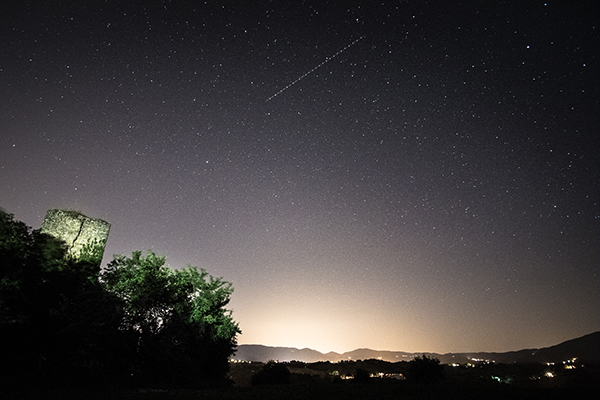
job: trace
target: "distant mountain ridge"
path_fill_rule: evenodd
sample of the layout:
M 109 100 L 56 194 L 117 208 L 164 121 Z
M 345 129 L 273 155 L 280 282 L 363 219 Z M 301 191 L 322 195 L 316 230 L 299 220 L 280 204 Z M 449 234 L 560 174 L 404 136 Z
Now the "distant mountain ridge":
M 600 331 L 599 331 L 549 347 L 537 349 L 526 349 L 515 351 L 499 353 L 495 352 L 453 353 L 440 354 L 434 353 L 417 353 L 397 351 L 381 351 L 363 348 L 339 354 L 335 352 L 323 353 L 307 348 L 300 349 L 289 347 L 274 347 L 252 344 L 239 345 L 233 358 L 244 361 L 265 362 L 269 360 L 290 361 L 295 360 L 309 363 L 321 361 L 339 362 L 343 360 L 378 359 L 391 362 L 406 361 L 412 360 L 415 356 L 424 354 L 438 358 L 441 362 L 446 364 L 457 363 L 462 364 L 474 359 L 489 360 L 498 363 L 533 363 L 560 362 L 576 358 L 582 362 L 600 362 Z

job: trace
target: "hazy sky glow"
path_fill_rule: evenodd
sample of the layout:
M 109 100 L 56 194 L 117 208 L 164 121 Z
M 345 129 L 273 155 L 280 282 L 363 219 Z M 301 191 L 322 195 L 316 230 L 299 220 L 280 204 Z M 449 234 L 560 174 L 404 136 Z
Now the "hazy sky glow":
M 238 342 L 344 351 L 362 347 L 384 350 L 452 352 L 467 351 L 504 351 L 547 346 L 600 330 L 600 184 L 599 7 L 597 2 L 446 2 L 449 6 L 424 1 L 340 2 L 344 6 L 305 2 L 164 2 L 19 1 L 3 10 L 0 20 L 0 207 L 38 229 L 48 208 L 72 208 L 112 223 L 104 263 L 115 253 L 152 249 L 175 268 L 193 264 L 233 283 L 235 291 L 230 305 L 243 332 Z

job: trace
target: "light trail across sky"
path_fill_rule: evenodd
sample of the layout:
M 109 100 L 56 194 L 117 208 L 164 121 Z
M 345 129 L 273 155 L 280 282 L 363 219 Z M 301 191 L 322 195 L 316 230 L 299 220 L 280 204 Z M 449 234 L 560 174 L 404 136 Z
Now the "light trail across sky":
M 268 102 L 272 99 L 280 94 L 304 78 L 309 75 L 322 66 L 339 55 L 353 45 L 364 38 L 366 36 L 362 36 L 343 48 L 333 55 L 327 58 L 322 62 L 307 72 L 296 79 L 267 99 L 266 102 Z

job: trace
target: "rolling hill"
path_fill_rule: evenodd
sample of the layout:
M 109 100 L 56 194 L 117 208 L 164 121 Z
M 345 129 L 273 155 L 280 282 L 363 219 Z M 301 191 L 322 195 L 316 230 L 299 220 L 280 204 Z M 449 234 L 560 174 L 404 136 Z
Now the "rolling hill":
M 275 347 L 253 344 L 247 344 L 239 345 L 233 358 L 244 361 L 265 362 L 269 360 L 290 361 L 295 360 L 309 363 L 321 361 L 339 362 L 343 360 L 378 359 L 391 362 L 409 361 L 418 355 L 425 354 L 436 357 L 444 364 L 457 363 L 462 364 L 474 359 L 489 360 L 498 363 L 533 363 L 560 362 L 576 358 L 581 362 L 600 362 L 600 331 L 599 331 L 549 347 L 537 349 L 526 349 L 502 353 L 492 352 L 454 353 L 439 354 L 435 353 L 416 353 L 397 351 L 382 351 L 363 348 L 339 354 L 335 352 L 323 353 L 307 348 L 299 349 L 291 347 Z

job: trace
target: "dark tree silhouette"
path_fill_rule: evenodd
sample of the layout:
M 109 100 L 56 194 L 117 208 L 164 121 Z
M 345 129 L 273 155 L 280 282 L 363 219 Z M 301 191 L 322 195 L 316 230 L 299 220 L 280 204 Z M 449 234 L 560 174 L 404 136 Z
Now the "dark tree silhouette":
M 442 380 L 444 376 L 444 367 L 440 364 L 440 360 L 434 357 L 429 357 L 423 353 L 422 357 L 418 356 L 408 363 L 407 374 L 407 380 L 410 382 L 420 384 L 425 384 L 436 383 Z
M 353 376 L 353 382 L 356 383 L 368 383 L 371 381 L 370 374 L 368 371 L 362 368 L 358 368 L 354 371 Z
M 175 271 L 163 266 L 164 258 L 150 253 L 145 257 L 134 251 L 132 259 L 117 255 L 100 276 L 100 266 L 85 255 L 76 259 L 68 256 L 63 242 L 14 220 L 12 215 L 0 210 L 0 339 L 0 389 L 17 387 L 112 386 L 137 384 L 152 385 L 194 385 L 206 381 L 225 380 L 229 366 L 228 358 L 234 351 L 239 328 L 225 308 L 233 290 L 230 283 L 209 276 L 207 272 L 193 267 Z
M 290 384 L 290 372 L 288 368 L 284 365 L 271 360 L 266 363 L 261 370 L 254 375 L 251 380 L 251 385 L 262 385 L 285 384 Z
M 63 242 L 14 220 L 12 215 L 0 210 L 0 338 L 0 350 L 3 359 L 0 367 L 1 385 L 5 387 L 59 385 L 66 383 L 86 385 L 90 381 L 101 383 L 103 377 L 109 379 L 119 368 L 115 365 L 113 356 L 119 352 L 118 341 L 110 338 L 118 334 L 119 319 L 115 312 L 118 299 L 104 291 L 98 280 L 99 267 L 84 261 L 80 262 L 66 257 L 66 248 Z

